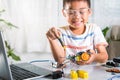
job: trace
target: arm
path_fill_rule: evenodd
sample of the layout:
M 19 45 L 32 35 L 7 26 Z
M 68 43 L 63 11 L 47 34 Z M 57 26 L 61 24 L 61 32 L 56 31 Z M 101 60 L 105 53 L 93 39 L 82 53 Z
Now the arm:
M 107 43 L 103 34 L 100 28 L 101 27 L 96 27 L 95 31 L 93 32 L 95 33 L 94 40 L 94 44 L 97 51 L 97 53 L 95 57 L 95 60 L 94 61 L 102 63 L 106 61 L 107 61 L 108 57 L 108 52 L 107 54 L 106 48 L 108 45 L 108 43 Z
M 96 47 L 97 52 L 96 50 L 97 54 L 96 55 L 95 51 L 91 51 L 91 53 L 94 53 L 90 55 L 93 56 L 94 56 L 94 60 L 93 61 L 102 63 L 106 61 L 108 59 L 108 55 L 106 49 L 106 47 L 108 44 L 105 39 L 101 30 L 100 27 L 95 26 L 94 29 L 94 35 L 95 33 L 94 38 L 94 42 L 93 40 L 94 44 L 93 42 L 95 49 Z M 89 61 L 88 62 L 89 64 Z
M 108 56 L 105 46 L 101 45 L 102 46 L 98 46 L 97 50 L 97 54 L 94 50 L 90 50 L 91 54 L 90 55 L 90 59 L 87 61 L 80 61 L 76 63 L 80 65 L 91 64 L 93 62 L 97 62 L 102 63 L 106 62 L 108 60 Z
M 108 54 L 106 50 L 106 47 L 104 46 L 98 46 L 97 51 L 99 53 L 97 53 L 94 61 L 102 63 L 106 62 L 108 59 Z
M 94 42 L 93 40 L 94 44 L 93 42 L 95 48 L 96 48 L 97 51 L 91 50 L 89 51 L 92 53 L 90 59 L 87 61 L 82 61 L 78 63 L 80 64 L 89 64 L 93 62 L 97 62 L 102 63 L 106 61 L 107 61 L 108 57 L 107 50 L 106 52 L 106 47 L 108 44 L 105 39 L 102 33 L 100 28 L 96 26 L 95 25 L 94 34 L 95 32 L 94 38 Z
M 49 41 L 51 50 L 54 58 L 56 62 L 57 61 L 58 63 L 62 63 L 65 59 L 65 55 L 66 57 L 64 48 L 60 45 L 59 44 L 57 40 L 60 35 L 60 31 L 53 27 L 53 28 L 50 29 L 46 34 L 47 37 Z
M 92 54 L 91 55 L 90 59 L 85 63 L 87 64 L 91 64 L 89 63 L 96 62 L 103 63 L 107 61 L 108 60 L 108 56 L 105 46 L 101 46 L 103 45 L 99 46 L 98 45 L 97 52 L 96 54 L 94 50 L 90 50 Z

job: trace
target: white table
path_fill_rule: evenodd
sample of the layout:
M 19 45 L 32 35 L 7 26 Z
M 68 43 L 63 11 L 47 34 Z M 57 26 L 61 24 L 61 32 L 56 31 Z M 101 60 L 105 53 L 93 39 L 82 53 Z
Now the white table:
M 88 72 L 89 76 L 89 78 L 87 79 L 78 78 L 78 80 L 107 80 L 112 77 L 118 75 L 120 76 L 120 73 L 117 73 L 114 75 L 113 76 L 111 72 L 106 72 L 106 68 L 107 70 L 108 68 L 103 66 L 100 64 L 96 64 L 86 65 L 82 66 L 73 64 L 70 63 L 70 65 L 69 63 L 67 67 L 63 69 L 64 73 L 64 76 L 66 76 L 59 79 L 57 80 L 72 80 L 69 75 L 70 74 L 70 70 L 72 69 L 77 70 L 84 70 Z M 52 65 L 50 64 L 43 63 L 45 64 L 41 63 L 35 63 L 36 65 L 41 66 L 48 69 L 52 70 L 56 70 L 50 66 Z M 113 78 L 115 79 L 111 79 L 114 80 L 120 80 L 120 78 Z M 50 80 L 48 79 L 42 78 L 41 80 Z
M 116 75 L 112 75 L 110 72 L 108 72 L 104 71 L 108 68 L 106 67 L 101 66 L 101 64 L 96 64 L 86 65 L 82 66 L 73 64 L 72 63 L 68 63 L 66 68 L 62 69 L 64 70 L 64 75 L 66 76 L 59 79 L 57 80 L 71 80 L 69 76 L 71 68 L 72 69 L 77 70 L 81 69 L 79 70 L 84 70 L 88 72 L 89 76 L 89 78 L 88 79 L 84 79 L 80 78 L 77 80 L 107 80 L 112 77 Z M 29 54 L 25 54 L 21 56 L 22 60 L 21 62 L 26 62 L 27 61 L 28 62 L 34 60 L 44 60 L 48 59 L 49 60 L 53 60 L 53 59 L 50 53 L 42 53 L 44 54 L 38 53 L 33 53 Z M 50 62 L 35 62 L 37 63 L 32 63 L 38 66 L 46 68 L 55 71 L 53 70 L 57 70 L 56 69 L 52 67 Z M 42 79 L 37 79 L 40 80 L 49 80 L 51 79 L 40 78 Z M 120 80 L 120 77 L 119 79 L 117 78 L 112 80 Z M 120 75 L 120 74 L 115 74 L 118 75 Z

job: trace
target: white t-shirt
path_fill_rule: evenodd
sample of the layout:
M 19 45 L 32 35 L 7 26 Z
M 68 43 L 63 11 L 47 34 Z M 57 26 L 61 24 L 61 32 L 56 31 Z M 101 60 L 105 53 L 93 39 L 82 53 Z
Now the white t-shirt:
M 67 54 L 66 58 L 68 55 L 74 55 L 78 53 L 78 52 L 85 51 L 90 49 L 94 49 L 94 50 L 100 45 L 102 45 L 106 47 L 108 44 L 105 39 L 103 34 L 100 28 L 101 27 L 96 26 L 98 25 L 87 23 L 86 25 L 86 29 L 84 33 L 80 35 L 76 35 L 73 33 L 72 32 L 69 28 L 68 26 L 62 27 L 60 28 L 61 34 L 61 38 L 63 42 L 66 47 L 66 56 Z

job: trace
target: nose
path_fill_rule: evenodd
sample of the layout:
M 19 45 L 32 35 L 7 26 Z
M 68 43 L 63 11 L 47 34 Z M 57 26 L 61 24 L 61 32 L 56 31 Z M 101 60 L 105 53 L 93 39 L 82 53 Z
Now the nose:
M 78 11 L 74 13 L 74 17 L 79 18 L 81 17 L 81 15 Z

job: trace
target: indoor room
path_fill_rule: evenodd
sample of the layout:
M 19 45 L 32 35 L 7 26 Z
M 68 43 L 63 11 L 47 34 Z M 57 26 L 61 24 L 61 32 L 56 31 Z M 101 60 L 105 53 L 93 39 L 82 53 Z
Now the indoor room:
M 86 80 L 96 80 L 97 75 L 92 75 L 92 73 L 94 73 L 101 76 L 97 80 L 113 80 L 112 78 L 117 78 L 115 79 L 114 80 L 119 80 L 120 78 L 120 63 L 119 65 L 120 60 L 119 56 L 120 56 L 120 7 L 120 1 L 116 0 L 92 0 L 90 1 L 91 5 L 87 8 L 89 12 L 88 15 L 88 20 L 85 25 L 89 24 L 93 25 L 95 24 L 98 30 L 99 31 L 96 30 L 93 34 L 96 33 L 94 37 L 92 34 L 87 35 L 83 38 L 87 39 L 85 38 L 89 36 L 95 38 L 92 44 L 92 41 L 90 45 L 96 45 L 92 47 L 94 50 L 93 53 L 104 53 L 104 49 L 106 49 L 105 52 L 107 57 L 104 57 L 108 60 L 104 61 L 103 62 L 103 58 L 96 59 L 95 61 L 98 61 L 97 66 L 90 66 L 94 64 L 94 62 L 90 62 L 81 65 L 79 63 L 72 61 L 74 60 L 78 60 L 78 57 L 76 58 L 77 53 L 81 54 L 85 52 L 90 54 L 93 52 L 88 50 L 92 48 L 87 46 L 87 42 L 83 47 L 82 41 L 81 43 L 82 47 L 76 46 L 78 47 L 75 47 L 68 44 L 73 44 L 75 43 L 70 40 L 73 38 L 77 41 L 76 45 L 79 42 L 77 40 L 82 38 L 73 33 L 73 35 L 77 37 L 72 37 L 68 35 L 67 36 L 65 32 L 64 33 L 60 39 L 58 36 L 56 39 L 59 43 L 55 44 L 47 38 L 53 35 L 49 33 L 51 33 L 53 28 L 55 32 L 55 28 L 59 32 L 59 28 L 73 23 L 73 28 L 68 28 L 74 31 L 73 32 L 75 31 L 74 26 L 75 25 L 79 25 L 83 23 L 84 25 L 84 19 L 83 17 L 85 10 L 81 11 L 83 10 L 73 9 L 77 7 L 82 7 L 76 4 L 80 0 L 76 1 L 72 0 L 71 1 L 71 2 L 68 6 L 64 6 L 63 4 L 63 0 L 5 0 L 0 0 L 0 30 L 2 37 L 0 40 L 3 39 L 3 45 L 1 41 L 0 44 L 4 46 L 5 50 L 5 54 L 7 58 L 10 65 L 16 63 L 20 63 L 24 62 L 33 63 L 35 62 L 35 64 L 42 65 L 42 67 L 49 68 L 53 70 L 56 70 L 54 69 L 53 68 L 54 64 L 58 67 L 57 61 L 63 62 L 59 64 L 61 65 L 68 64 L 68 68 L 63 69 L 63 65 L 62 67 L 62 71 L 64 72 L 64 75 L 67 71 L 67 77 L 64 78 L 62 72 L 62 79 L 60 75 L 60 80 L 68 80 L 75 79 L 82 80 L 86 78 Z M 72 75 L 71 77 L 72 73 L 71 69 L 76 71 L 79 69 L 84 71 L 87 76 L 79 76 L 75 77 L 75 73 L 73 77 Z M 70 57 L 69 56 L 67 57 L 63 55 L 59 55 L 60 56 L 64 56 L 59 59 L 58 55 L 58 54 L 54 54 L 64 51 L 64 53 L 67 53 L 67 50 L 72 51 Z M 81 21 L 79 24 L 77 21 L 76 16 L 81 17 Z M 57 48 L 51 46 L 58 45 L 60 46 L 57 52 Z M 70 7 L 70 4 L 71 8 L 67 9 L 64 9 L 64 7 Z M 75 55 L 73 60 L 73 55 L 71 58 L 72 53 L 76 54 Z M 69 39 L 68 43 L 66 38 L 65 40 L 66 35 Z M 113 68 L 117 69 L 118 73 L 113 70 Z M 72 19 L 70 23 L 70 15 L 72 15 Z M 2 58 L 0 54 L 0 61 L 2 61 Z M 102 67 L 98 69 L 101 64 L 102 61 Z M 85 27 L 83 31 L 88 30 Z M 101 44 L 97 44 L 97 42 L 100 42 L 101 40 Z M 100 45 L 103 48 L 96 47 Z M 49 63 L 50 68 L 49 66 L 44 63 Z M 60 32 L 64 31 L 62 30 L 60 28 Z M 64 0 L 69 2 L 70 0 Z M 85 47 L 87 47 L 88 48 L 84 49 L 83 48 Z M 2 47 L 0 50 L 4 50 Z M 3 72 L 0 72 L 0 76 L 2 73 Z M 72 48 L 73 50 L 68 50 Z M 85 1 L 89 1 L 90 0 L 85 0 Z M 22 80 L 20 79 L 15 79 L 18 80 Z M 34 80 L 32 79 L 27 79 L 30 80 Z M 49 79 L 44 79 L 47 80 L 51 80 Z M 74 5 L 75 7 L 73 8 L 72 8 Z M 61 39 L 63 36 L 64 38 L 62 39 Z M 115 59 L 115 63 L 114 61 L 113 59 Z M 66 3 L 65 5 L 67 5 L 67 2 Z M 110 69 L 111 71 L 107 70 Z M 84 6 L 86 5 L 81 5 Z M 79 33 L 82 34 L 84 33 Z M 57 36 L 56 34 L 55 37 Z M 64 60 L 66 61 L 61 61 Z M 74 63 L 76 64 L 71 64 Z M 61 71 L 61 66 L 60 69 Z M 55 77 L 56 79 L 56 74 Z M 1 75 L 0 79 L 1 80 Z

